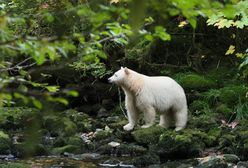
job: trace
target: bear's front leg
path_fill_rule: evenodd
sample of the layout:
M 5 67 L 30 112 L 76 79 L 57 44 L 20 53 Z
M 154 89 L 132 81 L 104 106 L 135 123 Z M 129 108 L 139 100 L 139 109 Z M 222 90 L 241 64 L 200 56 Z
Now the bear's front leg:
M 128 131 L 132 130 L 137 122 L 138 118 L 138 111 L 134 104 L 134 101 L 132 97 L 126 96 L 125 101 L 127 112 L 128 119 L 129 123 L 124 126 L 123 129 L 127 131 Z
M 151 106 L 147 107 L 144 107 L 143 112 L 144 110 L 144 113 L 145 125 L 142 125 L 141 128 L 147 128 L 153 125 L 155 120 L 156 113 L 154 108 Z

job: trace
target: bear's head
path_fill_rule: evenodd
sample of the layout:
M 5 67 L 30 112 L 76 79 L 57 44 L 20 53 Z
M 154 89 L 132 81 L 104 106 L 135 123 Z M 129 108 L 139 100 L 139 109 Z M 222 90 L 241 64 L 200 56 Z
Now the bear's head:
M 114 75 L 109 78 L 108 77 L 108 81 L 111 83 L 114 83 L 118 85 L 123 83 L 127 78 L 126 78 L 129 73 L 129 72 L 128 68 L 124 67 L 126 68 L 121 67 L 121 69 L 114 73 Z

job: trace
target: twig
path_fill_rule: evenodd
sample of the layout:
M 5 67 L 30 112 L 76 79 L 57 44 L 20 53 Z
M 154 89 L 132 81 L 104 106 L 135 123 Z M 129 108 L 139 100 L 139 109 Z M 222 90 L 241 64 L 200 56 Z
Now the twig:
M 126 119 L 127 118 L 128 118 L 123 108 L 122 109 L 121 98 L 121 92 L 119 86 L 118 88 L 119 101 L 119 105 L 122 112 Z
M 13 67 L 5 68 L 0 69 L 0 72 L 11 71 L 18 71 L 22 69 L 28 68 L 33 66 L 36 65 L 36 62 L 32 63 L 28 65 L 19 66 L 22 64 L 23 64 L 32 59 L 32 57 L 29 57 L 24 60 L 20 62 L 14 66 Z

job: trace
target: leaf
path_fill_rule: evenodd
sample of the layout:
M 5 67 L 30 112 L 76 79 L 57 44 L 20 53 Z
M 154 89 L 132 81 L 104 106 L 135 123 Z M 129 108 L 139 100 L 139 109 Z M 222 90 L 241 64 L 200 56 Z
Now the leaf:
M 234 53 L 235 51 L 235 47 L 236 46 L 230 45 L 228 50 L 226 51 L 225 55 L 229 55 Z
M 46 86 L 45 88 L 50 92 L 54 93 L 58 91 L 59 91 L 59 86 Z
M 42 103 L 36 99 L 33 99 L 32 101 L 33 105 L 39 109 L 42 109 Z
M 154 36 L 158 37 L 162 40 L 164 41 L 168 41 L 171 40 L 171 36 L 166 32 L 165 33 L 165 28 L 161 26 L 157 26 L 156 25 L 155 30 Z
M 188 19 L 191 26 L 195 29 L 197 24 L 196 18 L 192 18 Z
M 232 27 L 230 26 L 234 25 L 234 21 L 233 20 L 229 20 L 225 19 L 221 18 L 223 19 L 219 19 L 221 20 L 213 25 L 218 27 L 218 29 L 220 29 L 226 27 L 227 28 Z
M 153 36 L 150 34 L 146 34 L 145 37 L 145 39 L 149 41 L 153 41 Z
M 53 98 L 55 97 L 48 97 L 48 101 L 54 102 L 58 102 L 64 104 L 64 105 L 68 105 L 69 104 L 68 100 L 64 99 L 66 98 L 59 97 Z
M 78 97 L 79 93 L 77 91 L 73 90 L 70 91 L 69 92 L 68 90 L 67 95 L 75 97 Z
M 188 24 L 189 23 L 185 21 L 181 21 L 178 26 L 179 27 L 181 28 Z
M 237 58 L 243 58 L 244 56 L 244 54 L 242 53 L 237 53 L 235 54 Z

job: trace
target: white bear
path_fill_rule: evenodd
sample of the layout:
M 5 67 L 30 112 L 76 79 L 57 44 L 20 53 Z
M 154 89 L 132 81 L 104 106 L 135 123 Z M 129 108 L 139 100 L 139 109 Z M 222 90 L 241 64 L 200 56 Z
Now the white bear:
M 160 121 L 159 125 L 162 127 L 168 128 L 173 120 L 175 121 L 176 131 L 178 131 L 186 127 L 188 113 L 187 108 L 187 103 L 185 93 L 183 89 L 176 81 L 169 77 L 163 76 L 156 76 L 152 77 L 141 74 L 134 71 L 130 69 L 121 67 L 119 71 L 115 72 L 113 76 L 108 79 L 110 83 L 115 83 L 123 89 L 125 93 L 125 104 L 127 111 L 128 119 L 129 123 L 123 127 L 125 131 L 129 131 L 133 129 L 137 122 L 140 111 L 144 113 L 145 125 L 142 126 L 142 128 L 148 128 L 154 124 L 156 115 L 156 110 L 160 115 Z

